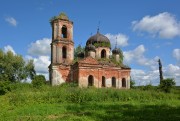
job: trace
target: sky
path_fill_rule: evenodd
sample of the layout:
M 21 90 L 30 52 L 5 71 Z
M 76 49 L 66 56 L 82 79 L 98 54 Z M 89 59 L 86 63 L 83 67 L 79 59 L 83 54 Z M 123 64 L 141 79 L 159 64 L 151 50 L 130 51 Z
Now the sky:
M 145 85 L 150 84 L 155 85 L 159 85 L 159 80 L 158 59 L 161 59 L 163 67 L 163 72 L 164 78 L 175 78 L 176 84 L 180 86 L 180 8 L 179 10 L 180 1 L 176 0 L 151 0 L 147 1 L 143 0 L 138 0 L 134 1 L 130 0 L 0 0 L 0 47 L 4 52 L 11 51 L 15 54 L 21 54 L 25 60 L 32 59 L 34 60 L 35 68 L 37 73 L 45 75 L 48 80 L 48 66 L 50 63 L 50 46 L 52 31 L 49 21 L 51 17 L 59 15 L 63 11 L 74 24 L 73 39 L 76 47 L 79 45 L 84 46 L 90 36 L 96 34 L 98 26 L 100 30 L 100 33 L 108 37 L 111 42 L 111 47 L 113 50 L 117 39 L 117 45 L 123 52 L 125 64 L 131 66 L 131 77 L 136 83 L 136 85 Z

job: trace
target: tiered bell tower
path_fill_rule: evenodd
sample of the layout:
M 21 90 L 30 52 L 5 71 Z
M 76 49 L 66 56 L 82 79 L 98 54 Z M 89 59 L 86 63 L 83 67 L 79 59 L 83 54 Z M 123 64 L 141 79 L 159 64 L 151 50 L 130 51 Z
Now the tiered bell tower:
M 52 85 L 58 85 L 62 83 L 67 81 L 71 81 L 70 76 L 70 66 L 74 58 L 74 51 L 73 32 L 73 22 L 69 20 L 67 16 L 63 13 L 62 13 L 58 16 L 56 16 L 52 18 L 50 22 L 52 27 L 52 34 L 51 53 L 51 64 L 49 67 L 50 77 L 50 81 Z

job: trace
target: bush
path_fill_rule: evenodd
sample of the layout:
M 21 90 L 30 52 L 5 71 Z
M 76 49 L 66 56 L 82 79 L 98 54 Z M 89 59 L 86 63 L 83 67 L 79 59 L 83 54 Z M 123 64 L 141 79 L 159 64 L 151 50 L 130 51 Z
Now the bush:
M 78 87 L 78 83 L 74 82 L 68 82 L 61 84 L 60 87 Z
M 160 90 L 161 90 L 167 93 L 170 93 L 172 88 L 174 87 L 176 83 L 175 83 L 174 79 L 170 78 L 166 78 L 168 79 L 163 79 L 160 84 L 159 86 Z
M 135 81 L 134 80 L 130 80 L 130 88 L 134 88 L 135 84 Z
M 38 88 L 43 86 L 44 84 L 45 86 L 46 81 L 45 77 L 42 75 L 36 75 L 32 81 L 32 83 L 33 87 L 34 87 Z
M 143 90 L 153 90 L 154 88 L 151 84 L 147 84 L 149 85 L 143 86 Z
M 11 83 L 10 85 L 11 87 L 11 91 L 21 91 L 19 92 L 29 90 L 32 88 L 32 84 L 25 82 L 19 82 L 15 83 Z
M 5 94 L 9 91 L 11 91 L 11 89 L 10 82 L 8 81 L 0 81 L 0 95 L 4 95 Z

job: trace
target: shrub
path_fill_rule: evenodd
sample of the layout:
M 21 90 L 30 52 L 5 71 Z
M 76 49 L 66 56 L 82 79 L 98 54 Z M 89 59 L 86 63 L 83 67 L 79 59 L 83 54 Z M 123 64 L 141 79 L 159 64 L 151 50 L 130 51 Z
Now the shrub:
M 135 81 L 134 80 L 130 80 L 130 88 L 134 88 L 135 84 Z
M 160 84 L 159 86 L 160 90 L 161 90 L 167 93 L 170 93 L 171 90 L 175 85 L 176 84 L 174 80 L 175 79 L 169 78 L 165 79 L 163 79 Z
M 59 86 L 61 87 L 78 87 L 78 83 L 74 82 L 66 82 L 68 83 L 64 83 Z
M 11 91 L 11 89 L 10 82 L 8 81 L 0 81 L 0 95 L 4 95 L 5 94 L 9 91 Z
M 143 90 L 153 90 L 154 88 L 151 84 L 147 84 L 149 85 L 143 86 Z
M 15 83 L 11 83 L 10 85 L 11 87 L 11 91 L 20 91 L 21 92 L 22 91 L 31 90 L 32 86 L 32 84 L 25 82 L 19 82 Z
M 44 84 L 45 86 L 46 81 L 45 77 L 42 75 L 36 75 L 32 81 L 32 83 L 33 87 L 34 87 L 38 88 L 43 86 Z

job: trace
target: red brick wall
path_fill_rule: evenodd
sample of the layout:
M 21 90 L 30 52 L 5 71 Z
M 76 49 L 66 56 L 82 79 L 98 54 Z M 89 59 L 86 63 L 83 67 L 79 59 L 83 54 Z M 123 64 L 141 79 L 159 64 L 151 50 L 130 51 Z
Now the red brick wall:
M 71 77 L 70 73 L 71 75 L 70 70 L 70 66 L 66 67 L 60 66 L 58 72 L 59 70 L 59 72 L 62 76 L 63 80 L 65 80 L 65 82 L 70 82 L 71 80 L 70 76 Z
M 91 74 L 94 78 L 94 86 L 97 87 L 101 88 L 102 82 L 102 76 L 104 76 L 108 83 L 107 82 L 107 87 L 111 87 L 111 83 L 112 77 L 115 77 L 117 82 L 117 88 L 120 87 L 121 87 L 121 82 L 119 82 L 123 79 L 121 78 L 125 78 L 127 81 L 130 75 L 130 70 L 124 71 L 121 70 L 116 68 L 104 68 L 92 67 L 88 68 L 90 67 L 84 67 L 86 68 L 81 67 L 79 70 L 79 76 L 78 78 L 79 82 L 79 86 L 82 87 L 87 87 L 88 85 L 88 78 Z

